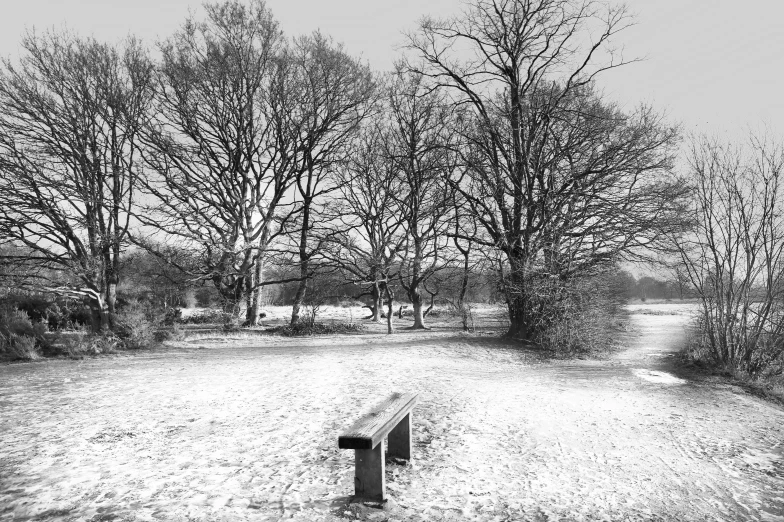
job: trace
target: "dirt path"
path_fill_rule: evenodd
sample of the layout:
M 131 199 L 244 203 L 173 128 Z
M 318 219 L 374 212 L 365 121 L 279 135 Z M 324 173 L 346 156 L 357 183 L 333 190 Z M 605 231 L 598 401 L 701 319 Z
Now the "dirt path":
M 669 354 L 680 347 L 686 317 L 679 308 L 660 308 L 665 315 L 633 315 L 635 329 L 625 351 L 605 361 L 546 362 L 485 336 L 465 337 L 448 332 L 400 333 L 391 340 L 382 335 L 291 341 L 245 341 L 256 346 L 200 341 L 162 352 L 89 360 L 0 366 L 0 520 L 332 520 L 358 517 L 371 520 L 784 520 L 784 411 L 732 387 L 691 383 L 669 373 Z M 353 454 L 336 448 L 337 433 L 375 400 L 394 390 L 420 392 L 421 401 L 414 414 L 415 465 L 388 467 L 388 488 L 393 499 L 386 511 L 346 509 L 353 486 Z

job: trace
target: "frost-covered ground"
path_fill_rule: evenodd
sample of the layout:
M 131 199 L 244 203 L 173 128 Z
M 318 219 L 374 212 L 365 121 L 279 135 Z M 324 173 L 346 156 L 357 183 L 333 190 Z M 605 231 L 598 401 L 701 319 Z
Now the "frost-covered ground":
M 0 520 L 332 520 L 359 518 L 370 520 L 784 520 L 784 411 L 730 386 L 694 383 L 672 372 L 669 355 L 681 345 L 688 305 L 642 305 L 634 308 L 634 329 L 621 352 L 605 360 L 551 361 L 496 340 L 488 334 L 464 335 L 450 328 L 382 335 L 380 326 L 363 335 L 300 339 L 240 336 L 235 339 L 201 336 L 160 351 L 79 361 L 60 360 L 0 366 Z M 390 502 L 384 511 L 348 504 L 353 488 L 353 452 L 337 450 L 337 434 L 370 405 L 395 390 L 420 392 L 421 400 L 414 412 L 414 466 L 387 466 Z

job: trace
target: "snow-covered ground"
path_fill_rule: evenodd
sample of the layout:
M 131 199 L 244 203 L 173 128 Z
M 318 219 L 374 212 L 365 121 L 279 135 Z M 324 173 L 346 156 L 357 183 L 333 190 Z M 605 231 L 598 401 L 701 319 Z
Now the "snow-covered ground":
M 0 520 L 162 520 L 166 521 L 299 520 L 562 520 L 784 520 L 784 411 L 730 386 L 694 383 L 673 371 L 671 354 L 682 344 L 689 309 L 680 305 L 636 306 L 624 351 L 604 360 L 555 361 L 518 349 L 486 333 L 465 335 L 445 325 L 428 332 L 399 332 L 389 338 L 375 325 L 366 334 L 303 339 L 245 336 L 230 338 L 199 336 L 159 351 L 78 361 L 61 360 L 0 366 Z M 414 410 L 414 466 L 387 465 L 390 501 L 384 511 L 348 504 L 353 488 L 353 453 L 337 449 L 337 435 L 364 410 L 394 390 L 419 392 L 421 401 Z

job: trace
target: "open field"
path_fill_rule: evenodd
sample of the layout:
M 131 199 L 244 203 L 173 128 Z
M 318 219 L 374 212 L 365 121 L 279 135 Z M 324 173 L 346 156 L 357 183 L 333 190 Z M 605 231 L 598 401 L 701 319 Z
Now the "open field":
M 438 317 L 434 330 L 383 335 L 383 325 L 373 325 L 366 334 L 293 339 L 242 334 L 233 337 L 200 334 L 159 351 L 82 360 L 60 360 L 0 365 L 0 521 L 109 520 L 222 521 L 241 520 L 536 520 L 784 520 L 784 410 L 731 386 L 694 381 L 672 372 L 672 353 L 681 347 L 690 305 L 633 305 L 632 330 L 622 341 L 623 349 L 600 360 L 557 361 L 496 339 L 489 331 L 464 335 Z M 353 488 L 353 453 L 337 449 L 337 434 L 368 407 L 392 391 L 420 392 L 420 403 L 414 410 L 414 466 L 387 465 L 388 490 L 392 499 L 384 511 L 348 504 Z

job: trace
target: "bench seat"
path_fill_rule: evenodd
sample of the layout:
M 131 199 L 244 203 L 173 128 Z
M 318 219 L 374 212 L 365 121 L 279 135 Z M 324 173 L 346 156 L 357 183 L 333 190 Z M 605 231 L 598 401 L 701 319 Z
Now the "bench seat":
M 410 393 L 403 394 L 394 393 L 387 399 L 376 406 L 369 412 L 359 419 L 339 437 L 338 444 L 340 449 L 372 449 L 387 436 L 412 409 L 416 402 L 418 395 Z
M 407 460 L 411 460 L 411 418 L 412 410 L 419 396 L 411 393 L 393 393 L 391 396 L 377 405 L 359 419 L 338 438 L 338 446 L 342 449 L 353 449 L 355 453 L 355 496 L 385 501 L 386 493 L 384 472 L 385 466 L 384 438 L 388 438 L 388 451 L 390 456 Z

